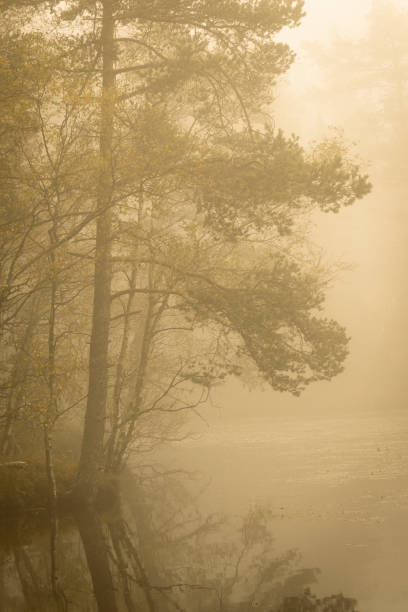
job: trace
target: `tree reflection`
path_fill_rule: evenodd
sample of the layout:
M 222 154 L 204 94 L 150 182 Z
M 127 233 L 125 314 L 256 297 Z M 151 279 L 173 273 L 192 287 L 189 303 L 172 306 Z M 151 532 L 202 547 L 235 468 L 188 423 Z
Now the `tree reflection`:
M 62 589 L 60 598 L 56 599 L 53 578 L 49 533 L 50 531 L 46 513 L 29 513 L 29 514 L 16 520 L 2 521 L 0 532 L 0 601 L 2 610 L 13 612 L 33 611 L 56 612 L 66 609 Z
M 59 567 L 58 583 L 68 610 L 111 612 L 239 612 L 255 609 L 271 612 L 357 612 L 355 601 L 339 595 L 319 599 L 310 592 L 310 585 L 317 581 L 319 570 L 302 568 L 299 554 L 293 550 L 278 554 L 271 531 L 271 510 L 261 507 L 251 507 L 245 516 L 228 518 L 216 515 L 202 516 L 196 505 L 197 491 L 177 474 L 143 472 L 136 475 L 127 473 L 122 482 L 122 491 L 114 503 L 102 510 L 92 506 L 75 508 L 72 516 L 60 518 Z M 43 519 L 30 527 L 19 524 L 4 531 L 1 543 L 1 587 L 2 609 L 12 612 L 59 610 L 59 603 L 53 598 L 48 533 Z

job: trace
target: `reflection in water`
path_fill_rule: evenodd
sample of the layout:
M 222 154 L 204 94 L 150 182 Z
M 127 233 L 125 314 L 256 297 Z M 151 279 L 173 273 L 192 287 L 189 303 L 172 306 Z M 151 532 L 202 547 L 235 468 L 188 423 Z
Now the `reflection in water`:
M 70 610 L 112 612 L 168 612 L 172 610 L 187 612 L 241 612 L 254 609 L 273 612 L 356 612 L 356 602 L 341 595 L 317 599 L 310 590 L 310 585 L 316 581 L 319 569 L 301 569 L 299 553 L 291 550 L 277 556 L 270 530 L 271 514 L 267 508 L 253 507 L 243 517 L 202 516 L 197 508 L 194 486 L 187 488 L 178 475 L 156 475 L 142 478 L 128 473 L 123 479 L 120 500 L 103 511 L 90 507 L 77 508 L 72 515 L 61 517 L 57 564 L 59 591 L 62 595 L 57 601 L 53 594 L 48 524 L 45 516 L 39 514 L 3 525 L 1 545 L 1 569 L 0 592 L 3 611 L 8 612 Z

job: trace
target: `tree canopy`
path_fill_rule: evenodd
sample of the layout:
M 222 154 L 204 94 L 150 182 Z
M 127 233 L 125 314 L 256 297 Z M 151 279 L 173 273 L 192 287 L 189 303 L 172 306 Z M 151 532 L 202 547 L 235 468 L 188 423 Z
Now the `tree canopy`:
M 5 136 L 1 157 L 1 219 L 5 230 L 2 246 L 2 341 L 9 347 L 2 377 L 5 449 L 22 412 L 16 380 L 33 397 L 32 377 L 36 377 L 36 401 L 27 403 L 48 434 L 62 420 L 86 413 L 79 473 L 83 491 L 93 487 L 102 468 L 120 469 L 131 449 L 178 437 L 181 416 L 204 402 L 212 385 L 256 365 L 260 375 L 276 390 L 298 394 L 314 381 L 330 379 L 342 371 L 348 340 L 345 330 L 323 311 L 328 278 L 308 241 L 305 227 L 312 212 L 334 213 L 368 194 L 369 180 L 342 141 L 331 137 L 308 148 L 273 125 L 272 97 L 280 75 L 287 71 L 295 55 L 275 37 L 284 28 L 298 25 L 303 15 L 303 2 L 290 0 L 221 1 L 159 0 L 152 2 L 80 1 L 43 5 L 42 22 L 18 23 L 19 4 L 7 4 L 2 11 L 14 28 L 0 37 L 5 59 L 1 65 L 1 129 Z

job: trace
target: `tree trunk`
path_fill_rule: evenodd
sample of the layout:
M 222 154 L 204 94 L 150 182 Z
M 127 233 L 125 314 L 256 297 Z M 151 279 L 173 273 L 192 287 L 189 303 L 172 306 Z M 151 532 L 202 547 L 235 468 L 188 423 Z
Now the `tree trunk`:
M 12 442 L 12 433 L 13 427 L 19 416 L 20 407 L 23 394 L 24 384 L 27 375 L 28 365 L 25 353 L 29 352 L 30 346 L 34 333 L 38 318 L 39 305 L 37 300 L 34 300 L 30 311 L 29 318 L 27 322 L 22 342 L 16 357 L 11 377 L 9 394 L 5 414 L 5 421 L 0 444 L 0 454 L 5 455 L 13 454 L 14 450 Z
M 50 304 L 48 328 L 48 404 L 43 423 L 43 432 L 46 470 L 48 486 L 48 510 L 50 522 L 50 534 L 51 590 L 54 599 L 56 611 L 66 611 L 66 601 L 63 593 L 59 586 L 58 577 L 57 551 L 58 537 L 57 494 L 57 488 L 53 458 L 52 439 L 53 429 L 57 415 L 56 378 L 56 340 L 55 336 L 56 318 L 57 276 L 55 250 L 52 250 L 49 257 L 52 277 L 50 291 Z M 53 228 L 50 232 L 51 246 L 56 242 L 56 228 L 54 223 Z
M 148 296 L 147 306 L 138 359 L 137 371 L 134 392 L 134 398 L 128 409 L 129 413 L 125 420 L 125 426 L 120 433 L 117 442 L 112 464 L 114 471 L 119 472 L 124 466 L 126 453 L 131 443 L 142 402 L 142 396 L 151 345 L 152 333 L 152 323 L 155 301 L 151 292 Z M 153 287 L 152 266 L 149 266 L 148 273 L 148 285 L 150 291 Z
M 96 248 L 94 278 L 94 293 L 92 325 L 90 346 L 88 394 L 76 492 L 79 497 L 92 501 L 96 495 L 100 473 L 103 468 L 103 446 L 105 427 L 105 416 L 107 399 L 108 353 L 110 310 L 111 265 L 110 261 L 111 249 L 111 230 L 112 216 L 110 208 L 112 193 L 112 154 L 113 120 L 115 97 L 114 56 L 114 24 L 112 0 L 104 0 L 103 5 L 102 30 L 101 40 L 102 44 L 103 72 L 101 107 L 100 150 L 100 170 L 97 197 L 97 209 L 100 213 L 97 219 L 96 236 Z
M 132 313 L 133 304 L 135 296 L 132 292 L 135 287 L 137 275 L 136 268 L 133 268 L 131 278 L 129 284 L 130 292 L 126 306 L 121 347 L 116 368 L 116 376 L 113 394 L 113 401 L 111 419 L 111 431 L 106 446 L 106 469 L 111 469 L 114 463 L 114 454 L 120 427 L 120 417 L 121 419 L 120 409 L 121 397 L 123 385 L 125 364 L 127 357 L 130 332 L 130 324 Z

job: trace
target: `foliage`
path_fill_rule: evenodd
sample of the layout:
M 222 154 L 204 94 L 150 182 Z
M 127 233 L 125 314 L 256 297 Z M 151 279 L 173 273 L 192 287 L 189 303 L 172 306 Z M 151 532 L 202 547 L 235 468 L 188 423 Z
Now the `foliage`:
M 132 450 L 147 451 L 163 441 L 183 438 L 186 417 L 205 403 L 213 386 L 256 365 L 262 377 L 276 390 L 299 394 L 311 382 L 330 379 L 342 371 L 348 340 L 344 329 L 323 312 L 327 284 L 322 267 L 307 247 L 306 222 L 312 211 L 335 212 L 368 194 L 371 185 L 346 146 L 337 135 L 306 150 L 295 136 L 287 136 L 269 124 L 270 104 L 278 78 L 293 62 L 293 52 L 275 38 L 282 28 L 296 26 L 303 15 L 303 3 L 286 0 L 229 1 L 82 2 L 52 3 L 42 12 L 50 32 L 38 31 L 35 19 L 1 38 L 5 58 L 0 67 L 0 80 L 7 84 L 1 96 L 1 128 L 7 135 L 1 157 L 2 222 L 6 230 L 2 244 L 2 333 L 7 352 L 2 371 L 4 442 L 10 452 L 13 427 L 22 419 L 48 432 L 82 413 L 87 396 L 87 414 L 100 414 L 89 431 L 99 431 L 89 452 L 99 474 L 103 462 L 106 469 L 120 470 Z M 16 6 L 3 13 L 15 25 Z M 91 336 L 91 359 L 86 355 Z

